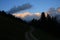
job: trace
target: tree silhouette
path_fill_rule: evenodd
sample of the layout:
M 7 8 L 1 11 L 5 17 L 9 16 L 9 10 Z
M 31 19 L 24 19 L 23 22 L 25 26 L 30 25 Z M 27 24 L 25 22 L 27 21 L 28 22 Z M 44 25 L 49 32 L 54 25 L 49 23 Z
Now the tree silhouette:
M 41 16 L 41 20 L 43 23 L 46 19 L 45 14 L 46 13 L 42 12 Z

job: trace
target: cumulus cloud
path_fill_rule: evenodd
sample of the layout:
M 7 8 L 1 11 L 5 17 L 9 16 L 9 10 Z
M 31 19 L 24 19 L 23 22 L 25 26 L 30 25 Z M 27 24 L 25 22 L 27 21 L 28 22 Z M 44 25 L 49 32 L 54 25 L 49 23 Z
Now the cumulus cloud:
M 50 16 L 55 16 L 56 14 L 56 9 L 55 8 L 51 8 L 47 11 Z
M 60 15 L 60 7 L 56 8 L 57 9 L 53 8 L 50 8 L 47 12 L 49 15 L 55 17 L 56 15 Z
M 49 14 L 56 13 L 56 12 L 55 8 L 50 8 L 48 11 Z
M 14 13 L 24 10 L 28 9 L 32 7 L 32 5 L 28 4 L 24 4 L 21 6 L 19 6 L 11 8 L 7 13 L 12 13 L 10 14 Z

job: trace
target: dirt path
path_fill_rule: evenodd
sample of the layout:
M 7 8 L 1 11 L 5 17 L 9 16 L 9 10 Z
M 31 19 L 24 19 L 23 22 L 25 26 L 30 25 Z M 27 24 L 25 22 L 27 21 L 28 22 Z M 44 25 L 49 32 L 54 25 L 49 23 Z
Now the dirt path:
M 39 40 L 35 37 L 34 37 L 32 33 L 35 29 L 32 27 L 31 26 L 29 32 L 26 32 L 25 35 L 26 39 L 29 40 Z

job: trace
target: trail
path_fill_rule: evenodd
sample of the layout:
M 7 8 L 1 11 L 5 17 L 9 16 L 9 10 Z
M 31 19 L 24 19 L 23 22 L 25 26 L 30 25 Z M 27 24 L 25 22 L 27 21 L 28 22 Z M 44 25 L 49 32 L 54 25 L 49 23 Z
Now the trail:
M 30 29 L 30 31 L 25 33 L 25 36 L 26 40 L 39 40 L 35 37 L 34 37 L 32 33 L 35 29 L 31 26 Z

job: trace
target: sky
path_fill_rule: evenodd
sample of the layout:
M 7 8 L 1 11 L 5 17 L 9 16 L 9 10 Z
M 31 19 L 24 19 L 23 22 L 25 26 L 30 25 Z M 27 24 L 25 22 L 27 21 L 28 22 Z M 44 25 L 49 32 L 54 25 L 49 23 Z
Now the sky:
M 0 10 L 2 10 L 7 11 L 16 6 L 20 6 L 27 3 L 31 4 L 33 6 L 29 9 L 23 11 L 34 12 L 44 12 L 42 11 L 46 12 L 49 8 L 53 7 L 54 8 L 60 7 L 60 0 L 0 0 Z

